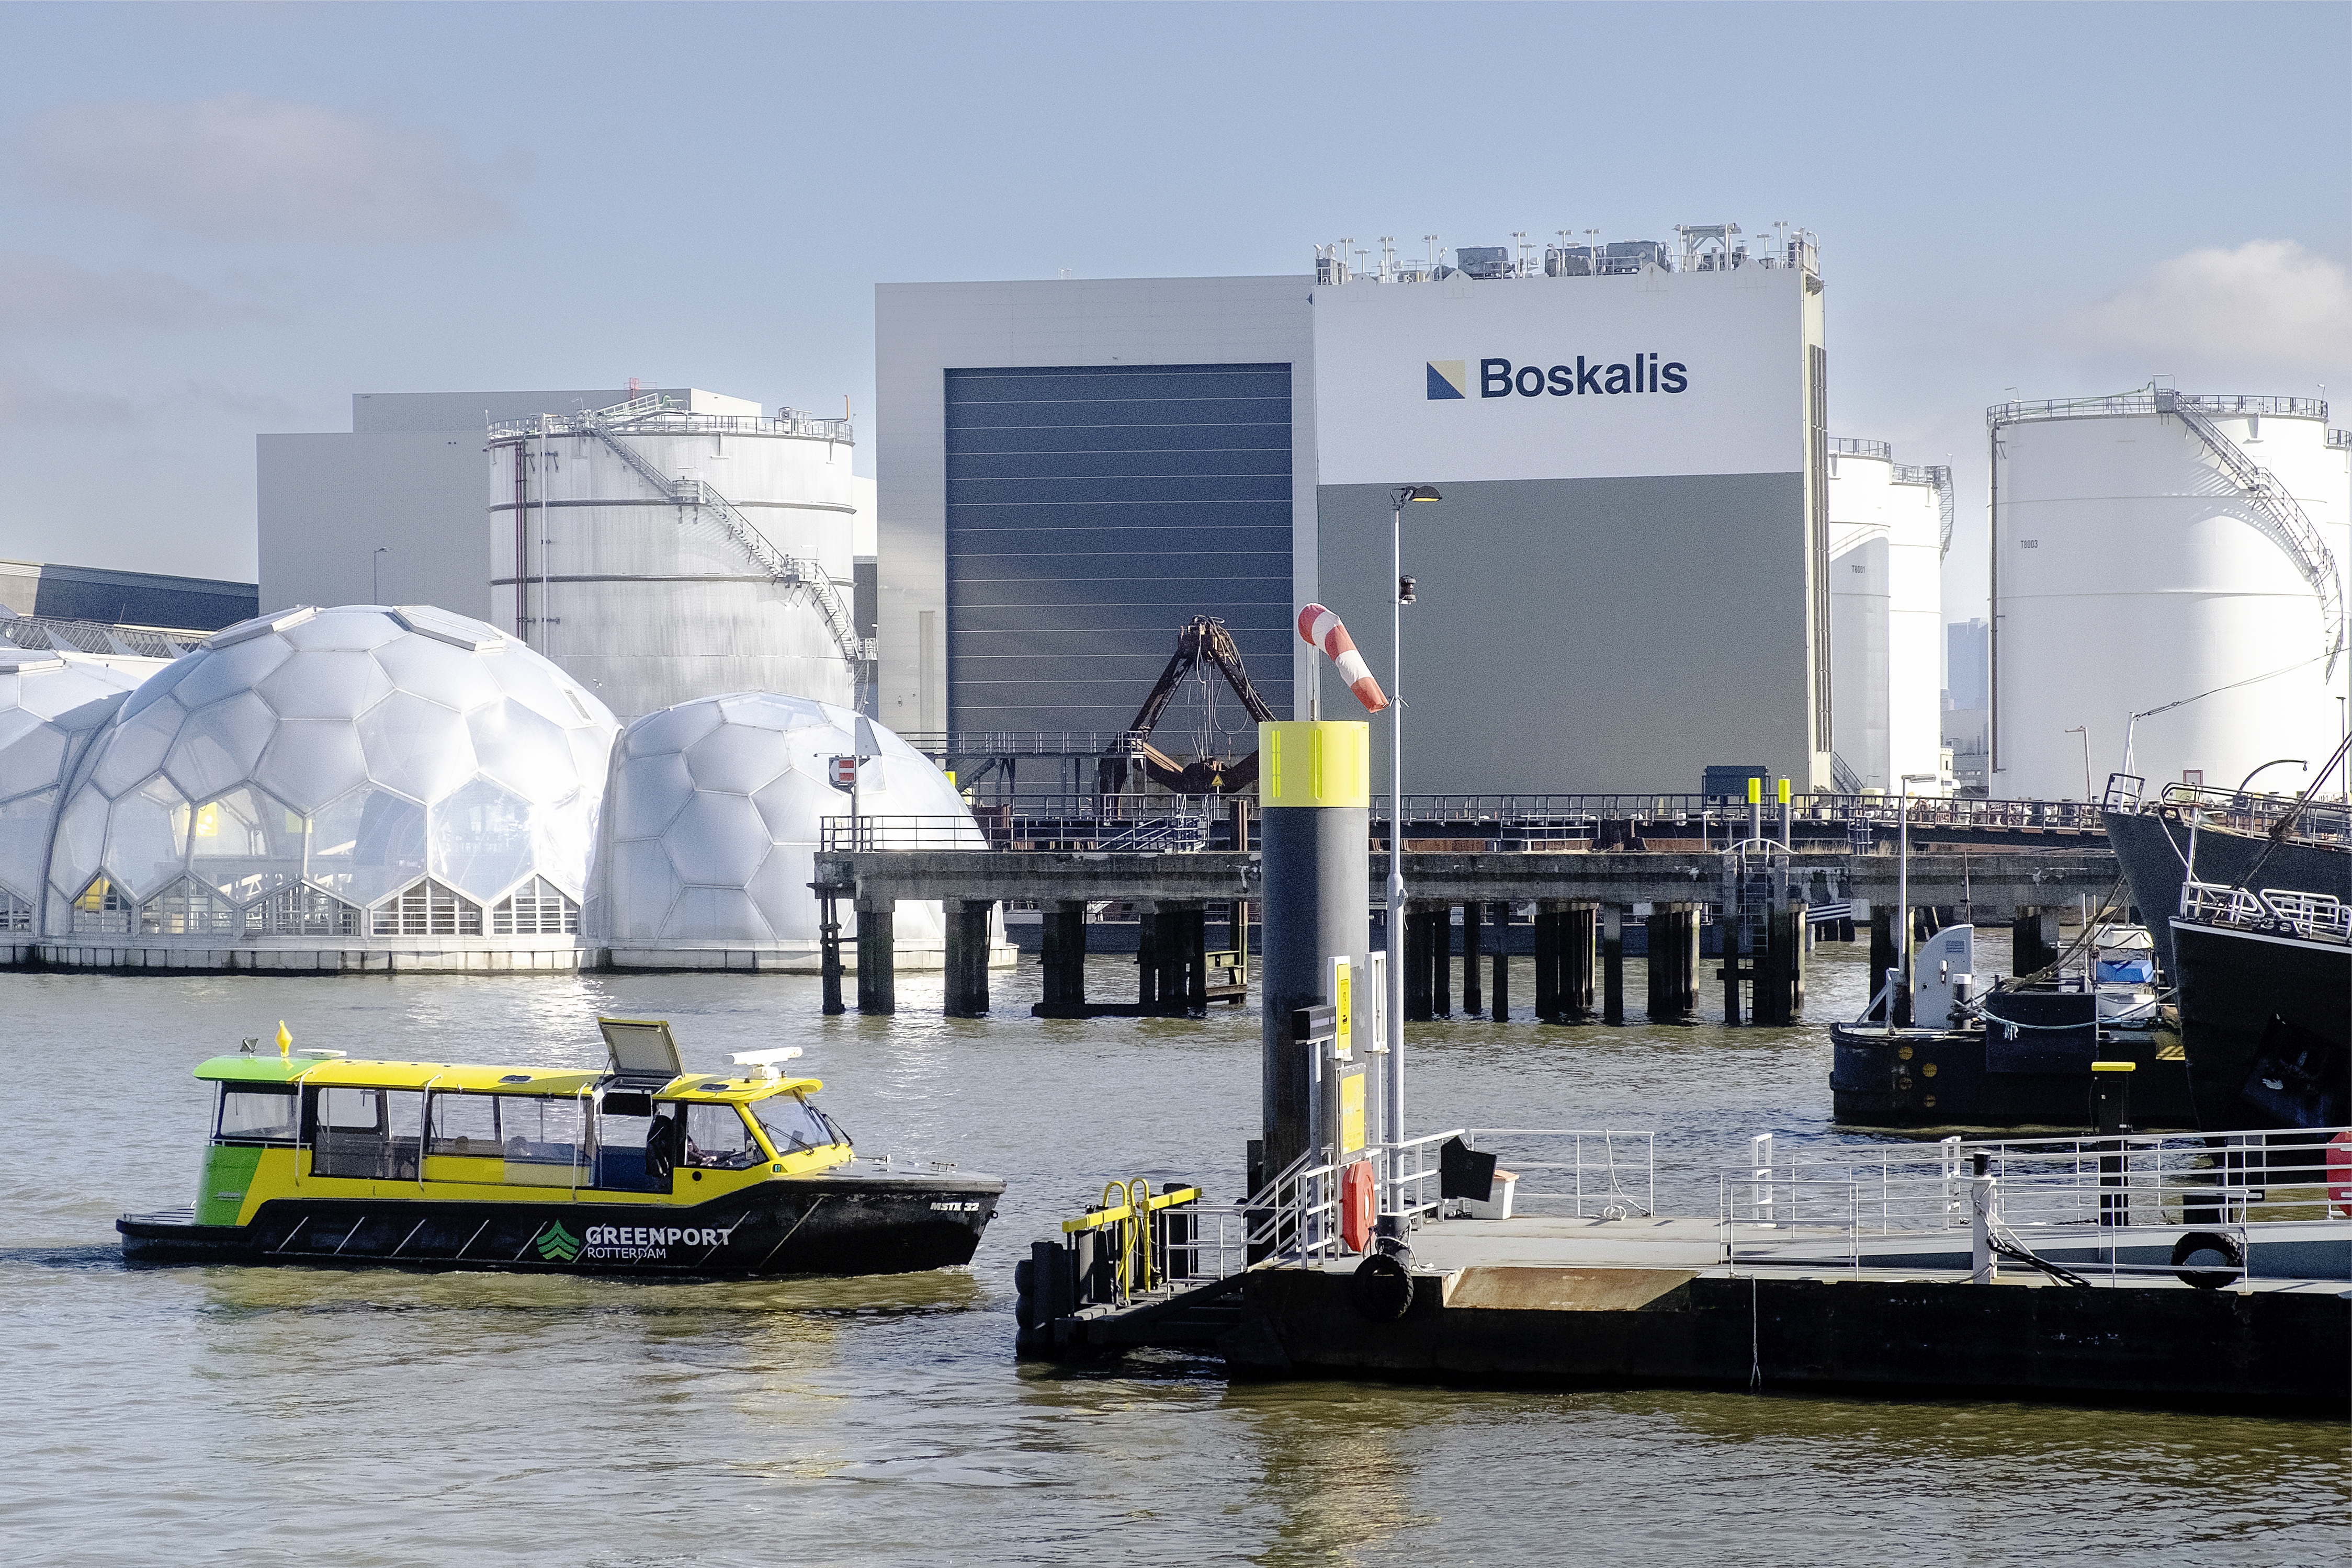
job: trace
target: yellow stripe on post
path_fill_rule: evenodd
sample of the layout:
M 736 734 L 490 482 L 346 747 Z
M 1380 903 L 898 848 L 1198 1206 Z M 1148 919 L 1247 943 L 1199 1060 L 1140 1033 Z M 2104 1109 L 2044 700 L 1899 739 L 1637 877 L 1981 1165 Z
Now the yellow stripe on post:
M 1752 805 L 1760 804 L 1762 800 L 1762 777 L 1751 775 L 1747 779 L 1747 802 Z
M 2091 1070 L 2095 1072 L 2117 1072 L 2127 1073 L 2135 1071 L 2138 1063 L 2129 1061 L 2095 1061 L 2091 1065 Z
M 1369 808 L 1370 796 L 1369 759 L 1370 725 L 1361 721 L 1269 721 L 1259 724 L 1260 809 L 1292 807 L 1326 808 Z

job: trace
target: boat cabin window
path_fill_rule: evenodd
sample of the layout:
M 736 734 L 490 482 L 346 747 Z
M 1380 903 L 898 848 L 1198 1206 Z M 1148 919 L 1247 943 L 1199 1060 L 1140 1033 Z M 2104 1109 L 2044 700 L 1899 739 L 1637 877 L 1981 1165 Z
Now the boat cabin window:
M 309 1091 L 308 1124 L 314 1150 L 312 1171 L 317 1176 L 404 1180 L 416 1179 L 424 1107 L 423 1091 L 329 1086 Z
M 294 1087 L 224 1085 L 220 1097 L 215 1136 L 226 1142 L 292 1142 L 296 1135 L 298 1096 Z
M 429 1154 L 436 1155 L 499 1157 L 502 1154 L 496 1099 L 490 1095 L 442 1092 L 432 1096 Z
M 577 1097 L 498 1095 L 494 1097 L 505 1158 L 510 1163 L 573 1165 L 584 1143 L 585 1110 Z
M 673 1129 L 676 1104 L 656 1105 L 649 1092 L 613 1091 L 604 1094 L 596 1111 L 593 1134 L 595 1151 L 595 1186 L 614 1190 L 670 1192 L 672 1186 L 668 1174 L 649 1175 L 646 1155 L 647 1139 L 657 1124 L 663 1129 L 662 1145 L 674 1165 L 678 1146 Z
M 752 1103 L 752 1109 L 779 1156 L 847 1140 L 798 1094 L 780 1093 Z
M 741 1169 L 761 1162 L 763 1157 L 739 1110 L 733 1104 L 690 1103 L 685 1106 L 686 1149 L 683 1164 L 706 1168 Z

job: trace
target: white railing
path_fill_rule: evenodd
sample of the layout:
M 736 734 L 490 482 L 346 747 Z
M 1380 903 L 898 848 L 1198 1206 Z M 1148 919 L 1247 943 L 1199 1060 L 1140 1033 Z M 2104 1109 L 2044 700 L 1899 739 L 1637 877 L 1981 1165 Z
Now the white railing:
M 2296 936 L 2315 940 L 2352 941 L 2352 909 L 2332 895 L 2277 888 L 2255 889 L 2191 881 L 2183 883 L 2178 912 L 2183 919 L 2259 929 L 2283 928 Z
M 1974 1227 L 1971 1197 L 1979 1155 L 1991 1183 L 1994 1248 L 2011 1257 L 2096 1252 L 2101 1274 L 2173 1273 L 2176 1268 L 2164 1254 L 2179 1234 L 2191 1229 L 2231 1234 L 2243 1248 L 2283 1228 L 2352 1216 L 2352 1130 L 2325 1127 L 2198 1134 L 2096 1134 L 2061 1138 L 1801 1148 L 1779 1156 L 1769 1134 L 1753 1140 L 1748 1159 L 1718 1173 L 1718 1216 L 1727 1262 L 1814 1266 L 1867 1267 L 1873 1256 L 1899 1255 L 1901 1239 L 1942 1239 L 1945 1250 Z M 2161 1260 L 2133 1261 L 2126 1254 L 2153 1249 Z
M 1467 1147 L 1497 1155 L 1497 1167 L 1517 1175 L 1514 1206 L 1541 1206 L 1540 1213 L 1609 1219 L 1652 1216 L 1654 1212 L 1656 1134 L 1652 1130 L 1469 1128 L 1460 1134 Z

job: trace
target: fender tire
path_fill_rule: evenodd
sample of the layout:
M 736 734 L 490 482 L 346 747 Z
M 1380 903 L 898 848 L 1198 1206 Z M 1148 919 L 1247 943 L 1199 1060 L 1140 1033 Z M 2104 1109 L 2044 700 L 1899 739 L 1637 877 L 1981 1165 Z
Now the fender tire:
M 1350 1277 L 1349 1300 L 1356 1312 L 1368 1322 L 1378 1323 L 1397 1322 L 1407 1315 L 1414 1296 L 1414 1281 L 1405 1263 L 1384 1252 L 1367 1256 Z
M 2196 1289 L 2212 1291 L 2237 1282 L 2242 1276 L 2246 1260 L 2244 1250 L 2236 1237 L 2214 1231 L 2192 1231 L 2183 1234 L 2173 1246 L 2170 1260 L 2180 1281 Z M 2193 1261 L 2204 1261 L 2206 1267 L 2189 1267 Z

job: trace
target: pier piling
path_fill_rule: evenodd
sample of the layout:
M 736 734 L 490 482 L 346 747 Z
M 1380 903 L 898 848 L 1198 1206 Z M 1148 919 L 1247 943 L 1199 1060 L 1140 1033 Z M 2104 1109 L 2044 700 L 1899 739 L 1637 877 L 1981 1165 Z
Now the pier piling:
M 1085 974 L 1087 905 L 1083 900 L 1059 900 L 1049 902 L 1042 911 L 1042 940 L 1043 998 L 1032 1011 L 1042 1017 L 1083 1017 L 1086 1004 Z
M 1448 1018 L 1452 1017 L 1453 905 L 1449 903 L 1440 902 L 1431 906 L 1428 917 L 1430 924 L 1428 948 L 1432 959 L 1431 980 L 1431 1007 L 1433 1017 Z
M 1621 1027 L 1624 1022 L 1622 928 L 1623 911 L 1622 905 L 1611 902 L 1601 911 L 1602 984 L 1602 1023 Z
M 1535 1016 L 1539 1022 L 1559 1022 L 1559 902 L 1541 899 L 1537 903 L 1534 923 Z
M 857 997 L 859 1013 L 868 1015 L 889 1015 L 895 1013 L 895 901 L 873 901 L 859 899 L 856 905 Z
M 1481 989 L 1480 963 L 1486 905 L 1478 902 L 1465 902 L 1462 906 L 1462 1009 L 1465 1016 L 1475 1018 L 1482 1015 L 1486 1009 Z
M 1495 903 L 1495 947 L 1491 961 L 1491 1016 L 1494 1021 L 1506 1022 L 1509 1018 L 1508 988 L 1508 964 L 1509 933 L 1514 906 L 1507 901 Z
M 822 1010 L 824 1016 L 839 1016 L 845 1012 L 843 998 L 843 970 L 838 899 L 829 893 L 820 899 L 820 953 Z
M 1405 979 L 1404 989 L 1404 1017 L 1407 1021 L 1428 1021 L 1433 1018 L 1431 977 L 1432 962 L 1429 948 L 1429 924 L 1423 907 L 1408 901 L 1403 910 L 1390 912 L 1390 919 L 1402 918 L 1404 922 Z
M 1646 924 L 1649 950 L 1646 965 L 1648 983 L 1648 1015 L 1654 1023 L 1688 1023 L 1696 1021 L 1697 997 L 1698 905 L 1685 901 L 1655 904 Z
M 2043 906 L 2027 906 L 2021 908 L 2012 923 L 2012 972 L 2019 978 L 2048 967 L 2057 962 L 2060 936 L 2058 910 Z
M 1559 1002 L 1562 1022 L 1589 1025 L 1595 1017 L 1594 963 L 1599 905 L 1591 902 L 1570 901 L 1561 912 Z
M 943 900 L 945 993 L 944 1014 L 952 1018 L 979 1018 L 987 1016 L 990 1002 L 988 967 L 991 919 L 994 905 L 993 900 Z
M 1874 905 L 1871 911 L 1869 981 L 1874 999 L 1877 998 L 1887 970 L 1900 967 L 1901 957 L 1895 940 L 1895 912 L 1892 906 Z M 1882 999 L 1875 999 L 1865 1016 L 1871 1019 L 1884 1022 L 1887 1019 L 1886 1003 Z

